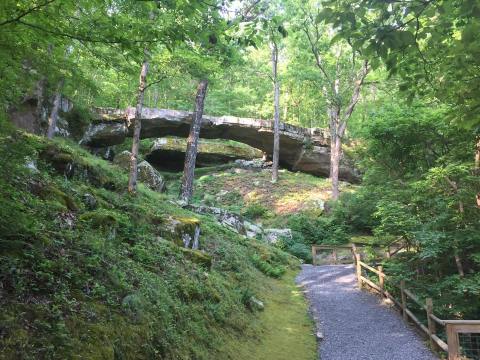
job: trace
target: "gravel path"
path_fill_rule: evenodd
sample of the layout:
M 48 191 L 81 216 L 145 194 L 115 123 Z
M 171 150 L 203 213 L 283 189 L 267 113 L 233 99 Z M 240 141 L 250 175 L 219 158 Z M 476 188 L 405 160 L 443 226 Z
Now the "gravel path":
M 319 343 L 319 357 L 323 360 L 427 360 L 439 359 L 426 346 L 415 332 L 404 323 L 400 315 L 394 310 L 382 305 L 380 298 L 364 291 L 358 290 L 353 265 L 316 266 L 304 265 L 302 271 L 297 278 L 297 283 L 304 286 L 318 330 L 325 336 Z

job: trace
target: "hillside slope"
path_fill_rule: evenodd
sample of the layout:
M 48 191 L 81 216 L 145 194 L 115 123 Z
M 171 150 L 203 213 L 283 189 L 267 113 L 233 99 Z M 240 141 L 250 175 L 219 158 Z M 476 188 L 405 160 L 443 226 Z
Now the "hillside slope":
M 270 278 L 262 273 L 290 274 L 298 268 L 298 260 L 262 242 L 245 238 L 221 226 L 210 216 L 196 215 L 177 206 L 168 195 L 159 194 L 140 185 L 137 197 L 125 193 L 126 174 L 123 170 L 90 154 L 67 140 L 50 141 L 3 127 L 0 138 L 0 204 L 0 343 L 0 359 L 245 359 L 261 349 L 272 326 L 293 326 L 299 329 L 297 336 L 278 340 L 289 343 L 300 359 L 314 358 L 315 344 L 304 301 L 296 300 L 281 310 L 287 314 L 291 311 L 305 315 L 295 320 L 286 318 L 275 324 L 267 321 L 276 307 L 268 305 L 280 299 L 273 289 L 284 291 L 284 299 L 288 299 L 292 282 L 292 274 L 280 280 Z M 180 247 L 181 235 L 198 222 L 201 228 L 200 251 Z M 261 313 L 255 299 L 265 302 L 265 311 Z

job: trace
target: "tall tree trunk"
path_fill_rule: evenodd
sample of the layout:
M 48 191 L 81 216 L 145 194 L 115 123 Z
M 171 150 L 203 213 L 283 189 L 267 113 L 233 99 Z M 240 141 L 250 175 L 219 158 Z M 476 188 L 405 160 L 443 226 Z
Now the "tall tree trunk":
M 145 49 L 145 57 L 141 68 L 138 91 L 137 92 L 137 99 L 135 111 L 134 122 L 134 129 L 132 145 L 130 164 L 130 171 L 129 176 L 128 191 L 131 193 L 135 193 L 137 188 L 137 175 L 138 156 L 140 139 L 141 127 L 141 115 L 143 106 L 147 75 L 148 73 L 149 63 L 147 57 L 147 52 Z
M 61 92 L 63 88 L 64 82 L 64 78 L 61 78 L 58 83 L 57 86 L 56 92 L 55 92 L 53 105 L 48 121 L 47 138 L 51 140 L 54 136 L 58 117 L 58 113 L 60 108 L 61 102 Z
M 280 93 L 278 77 L 278 49 L 277 45 L 273 41 L 272 46 L 272 72 L 274 87 L 274 130 L 273 153 L 272 176 L 272 182 L 275 183 L 278 181 L 279 153 L 280 147 L 279 120 L 280 116 L 280 108 L 279 99 Z
M 193 187 L 195 166 L 198 148 L 198 142 L 203 114 L 204 108 L 204 102 L 206 95 L 208 83 L 208 80 L 201 80 L 197 88 L 197 92 L 195 102 L 195 109 L 189 134 L 187 141 L 187 145 L 181 189 L 180 198 L 184 202 L 189 203 L 193 194 Z
M 459 254 L 458 248 L 459 248 L 458 244 L 458 240 L 454 240 L 454 257 L 457 269 L 458 272 L 460 277 L 464 277 L 464 270 L 461 258 Z M 458 193 L 458 187 L 457 182 L 452 180 L 448 177 L 445 178 L 448 183 L 452 188 L 457 195 Z M 462 200 L 459 200 L 458 205 L 459 213 L 463 216 L 465 210 L 464 209 L 464 204 Z
M 365 59 L 361 70 L 354 82 L 354 86 L 350 102 L 345 111 L 341 115 L 341 106 L 338 102 L 333 108 L 333 110 L 330 116 L 330 129 L 332 137 L 331 140 L 334 144 L 331 144 L 331 168 L 330 173 L 332 184 L 332 200 L 338 200 L 339 194 L 339 171 L 341 155 L 341 144 L 346 131 L 348 121 L 351 116 L 360 97 L 360 92 L 363 85 L 364 81 L 370 70 L 368 61 Z M 339 81 L 336 79 L 333 85 L 336 96 L 338 98 L 339 90 Z
M 480 136 L 478 137 L 477 138 L 476 148 L 475 157 L 475 174 L 476 176 L 480 176 Z M 476 201 L 477 207 L 480 207 L 480 192 L 476 194 Z
M 332 200 L 338 200 L 339 196 L 339 173 L 341 154 L 341 137 L 337 133 L 334 139 L 331 139 L 333 145 L 331 148 L 331 170 L 332 192 Z
M 45 134 L 45 125 L 43 115 L 44 107 L 45 91 L 46 81 L 46 77 L 42 76 L 37 82 L 35 91 L 35 95 L 37 99 L 37 103 L 35 113 L 36 122 L 35 127 L 35 132 L 39 134 Z
M 338 200 L 339 194 L 339 171 L 341 155 L 341 147 L 342 135 L 339 131 L 340 115 L 340 109 L 337 105 L 333 105 L 329 110 L 329 118 L 330 140 L 330 178 L 332 186 L 332 200 Z

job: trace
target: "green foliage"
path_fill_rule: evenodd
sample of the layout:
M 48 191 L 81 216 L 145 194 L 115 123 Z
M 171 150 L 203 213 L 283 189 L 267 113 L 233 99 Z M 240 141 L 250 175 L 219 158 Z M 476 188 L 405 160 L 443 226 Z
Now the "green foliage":
M 257 203 L 252 203 L 245 207 L 243 211 L 242 210 L 242 215 L 249 219 L 253 220 L 257 220 L 257 219 L 262 217 L 268 213 L 269 211 L 266 207 L 261 204 Z
M 319 216 L 318 214 L 305 212 L 289 217 L 288 224 L 289 228 L 301 235 L 306 244 L 340 244 L 348 242 L 349 238 L 345 228 L 341 223 L 337 223 L 332 217 Z
M 432 96 L 449 106 L 448 111 L 450 117 L 456 122 L 471 128 L 478 127 L 479 121 L 477 109 L 479 105 L 478 89 L 480 88 L 477 78 L 472 79 L 468 74 L 479 66 L 480 40 L 473 35 L 480 27 L 478 14 L 479 6 L 476 1 L 454 1 L 446 0 L 427 2 L 416 0 L 409 2 L 408 6 L 401 2 L 387 2 L 379 0 L 349 0 L 333 1 L 324 1 L 325 7 L 320 20 L 324 20 L 339 29 L 341 38 L 347 39 L 365 55 L 371 58 L 374 66 L 378 67 L 382 61 L 391 75 L 400 77 L 399 87 L 411 101 L 415 95 Z
M 427 108 L 417 103 L 409 106 L 400 103 L 384 106 L 383 110 L 372 112 L 370 122 L 363 127 L 362 167 L 365 171 L 363 187 L 350 195 L 345 195 L 347 202 L 364 201 L 365 209 L 357 209 L 362 218 L 353 218 L 351 211 L 357 207 L 341 209 L 343 200 L 334 208 L 333 215 L 345 221 L 353 231 L 371 231 L 377 237 L 387 239 L 403 239 L 410 247 L 410 251 L 384 262 L 388 272 L 398 279 L 416 279 L 415 292 L 421 296 L 434 298 L 436 303 L 440 303 L 438 311 L 449 317 L 477 318 L 480 305 L 475 297 L 478 290 L 478 264 L 473 256 L 480 251 L 478 213 L 474 195 L 480 190 L 480 183 L 473 167 L 473 158 L 475 134 L 452 124 L 445 115 L 445 106 Z M 465 275 L 461 278 L 455 255 L 460 262 Z
M 372 194 L 363 190 L 365 189 L 361 187 L 352 192 L 346 192 L 341 195 L 339 201 L 334 204 L 331 216 L 335 219 L 335 223 L 344 224 L 350 232 L 357 233 L 369 233 L 378 224 L 378 219 L 373 216 L 376 210 L 377 203 L 375 197 L 372 197 Z

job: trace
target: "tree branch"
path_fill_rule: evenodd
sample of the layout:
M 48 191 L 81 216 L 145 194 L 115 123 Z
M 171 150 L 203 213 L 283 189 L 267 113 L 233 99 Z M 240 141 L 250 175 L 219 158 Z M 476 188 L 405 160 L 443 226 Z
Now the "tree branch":
M 57 0 L 47 0 L 47 1 L 43 3 L 33 7 L 21 13 L 16 17 L 12 19 L 6 20 L 0 23 L 0 26 L 3 26 L 8 24 L 17 22 L 24 17 L 33 12 L 39 10 L 39 9 L 48 5 L 52 3 Z
M 365 79 L 370 69 L 368 60 L 364 60 L 364 62 L 360 73 L 355 81 L 355 85 L 350 102 L 346 110 L 340 125 L 338 132 L 338 136 L 342 137 L 344 133 L 349 119 L 352 114 L 355 107 L 358 102 L 360 94 L 361 89 Z

